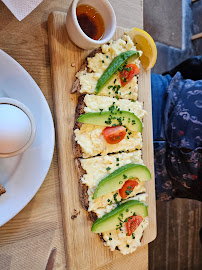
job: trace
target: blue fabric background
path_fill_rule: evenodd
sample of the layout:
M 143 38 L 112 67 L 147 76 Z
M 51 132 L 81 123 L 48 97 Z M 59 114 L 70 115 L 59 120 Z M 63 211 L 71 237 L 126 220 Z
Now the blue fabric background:
M 179 72 L 172 79 L 169 74 L 165 76 L 153 74 L 151 78 L 152 94 L 153 126 L 154 144 L 155 172 L 156 188 L 157 198 L 161 200 L 169 200 L 175 197 L 184 197 L 193 199 L 202 200 L 202 80 L 197 81 L 189 80 L 184 80 Z

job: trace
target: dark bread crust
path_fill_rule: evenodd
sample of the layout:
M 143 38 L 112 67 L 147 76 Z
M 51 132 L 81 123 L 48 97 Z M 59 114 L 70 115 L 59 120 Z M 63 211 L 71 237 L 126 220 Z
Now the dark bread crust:
M 88 187 L 84 184 L 83 184 L 81 179 L 86 172 L 82 167 L 81 164 L 80 159 L 75 159 L 75 165 L 78 177 L 79 197 L 80 202 L 83 208 L 87 211 L 88 211 L 89 204 L 87 190 L 88 192 Z M 92 212 L 89 212 L 89 216 L 91 220 L 91 221 L 95 222 L 96 221 L 98 217 L 97 217 L 96 213 Z
M 81 179 L 86 172 L 83 168 L 82 169 L 81 163 L 79 159 L 75 159 L 75 165 L 79 181 L 79 199 L 82 206 L 85 210 L 88 210 L 89 204 L 88 200 L 88 196 L 87 192 L 88 188 L 85 184 L 83 184 Z
M 85 59 L 82 65 L 81 66 L 80 70 L 77 72 L 85 70 L 87 68 L 88 70 L 88 60 L 86 59 L 94 57 L 96 54 L 97 53 L 101 53 L 102 51 L 101 47 L 100 47 L 96 49 L 91 52 Z M 80 83 L 78 78 L 76 78 L 76 80 L 74 82 L 70 91 L 72 93 L 77 93 L 75 92 L 79 93 L 80 91 L 80 87 L 81 89 Z
M 87 211 L 88 211 L 89 204 L 88 200 L 88 196 L 87 192 L 88 188 L 85 184 L 82 183 L 81 179 L 86 172 L 82 167 L 81 164 L 80 159 L 75 159 L 75 165 L 78 177 L 79 191 L 79 196 L 80 202 L 83 208 Z M 91 211 L 90 213 L 89 211 L 89 216 L 90 220 L 94 223 L 98 218 L 96 214 L 96 213 Z M 102 234 L 99 234 L 100 239 L 104 242 L 106 241 L 103 238 Z
M 72 140 L 73 144 L 73 153 L 75 157 L 75 165 L 79 181 L 79 196 L 80 202 L 82 206 L 85 210 L 88 210 L 89 205 L 87 192 L 88 188 L 85 184 L 82 183 L 81 179 L 86 172 L 82 167 L 80 162 L 79 157 L 82 157 L 82 150 L 80 146 L 77 142 L 76 143 L 74 131 L 73 134 Z M 81 127 L 81 123 L 78 123 L 77 120 L 80 115 L 84 113 L 85 104 L 84 101 L 85 95 L 83 94 L 78 97 L 78 103 L 75 112 L 75 118 L 73 131 L 76 129 Z M 101 46 L 90 53 L 85 59 L 79 71 L 83 71 L 87 68 L 88 62 L 87 58 L 92 57 L 94 57 L 96 54 L 101 52 Z M 73 84 L 71 89 L 71 93 L 80 92 L 80 83 L 78 78 L 77 77 Z M 89 215 L 90 219 L 94 222 L 97 218 L 97 216 L 94 212 L 90 212 Z
M 75 139 L 75 135 L 74 130 L 80 128 L 82 124 L 78 122 L 77 121 L 78 117 L 82 114 L 84 113 L 85 104 L 84 101 L 85 95 L 82 95 L 78 97 L 78 102 L 75 113 L 75 118 L 73 132 L 72 140 L 73 146 L 73 153 L 75 158 L 77 158 L 82 157 L 83 153 L 82 152 L 81 146 L 77 143 Z
M 6 192 L 5 188 L 0 184 L 0 196 Z
M 84 111 L 85 105 L 84 100 L 85 96 L 84 94 L 78 97 L 78 99 L 77 108 L 76 106 L 75 115 L 74 130 L 81 127 L 81 123 L 77 122 L 77 120 L 80 115 L 85 113 Z

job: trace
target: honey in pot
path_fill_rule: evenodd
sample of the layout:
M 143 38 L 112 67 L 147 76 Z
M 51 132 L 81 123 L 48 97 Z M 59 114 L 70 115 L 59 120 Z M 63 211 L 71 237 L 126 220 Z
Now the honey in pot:
M 78 21 L 79 24 L 82 30 L 86 35 L 92 39 L 96 40 L 100 40 L 104 36 L 105 28 L 104 22 L 103 19 L 98 11 L 93 7 L 89 5 L 78 5 L 76 9 L 76 13 Z

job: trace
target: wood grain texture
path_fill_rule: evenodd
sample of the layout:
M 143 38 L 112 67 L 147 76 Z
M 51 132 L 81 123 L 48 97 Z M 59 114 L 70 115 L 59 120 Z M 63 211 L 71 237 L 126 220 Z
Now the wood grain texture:
M 56 120 L 57 140 L 57 146 L 59 162 L 59 172 L 61 184 L 61 193 L 63 209 L 63 221 L 68 265 L 69 269 L 123 269 L 123 266 L 129 269 L 135 264 L 138 269 L 147 269 L 147 246 L 140 248 L 133 254 L 124 257 L 119 251 L 111 252 L 105 247 L 97 235 L 91 233 L 90 229 L 92 224 L 88 217 L 88 214 L 80 205 L 78 193 L 78 178 L 75 171 L 74 160 L 72 152 L 72 131 L 74 123 L 75 109 L 77 102 L 77 94 L 70 94 L 71 86 L 75 79 L 75 74 L 79 69 L 84 59 L 90 52 L 82 50 L 75 46 L 70 40 L 67 34 L 65 25 L 66 17 L 65 13 L 53 12 L 49 17 L 49 37 L 51 61 L 51 69 L 53 89 L 54 107 Z M 150 72 L 145 72 L 141 71 L 139 82 L 139 88 L 140 90 L 139 99 L 144 102 L 144 108 L 148 111 L 148 115 L 144 120 L 144 125 L 143 140 L 144 144 L 143 153 L 143 159 L 145 163 L 149 168 L 153 176 L 154 176 L 153 159 L 152 127 L 151 106 Z M 146 230 L 142 241 L 142 245 L 149 243 L 156 237 L 156 215 L 155 194 L 154 177 L 152 177 L 152 180 L 145 184 L 149 195 L 148 199 L 150 224 Z M 124 28 L 118 28 L 114 37 L 115 39 L 121 36 L 124 32 Z M 74 213 L 74 209 L 81 214 L 76 219 L 72 220 L 70 216 Z
M 57 254 L 54 269 L 60 270 L 64 270 L 66 266 L 64 246 L 61 208 L 59 188 L 58 166 L 57 159 L 57 152 L 55 151 L 50 169 L 40 189 L 31 201 L 19 214 L 6 224 L 0 228 L 0 270 L 44 270 L 52 247 L 57 247 Z M 0 0 L 0 48 L 6 52 L 23 66 L 29 73 L 40 87 L 53 113 L 53 104 L 51 84 L 47 26 L 47 18 L 53 6 L 45 0 L 41 5 L 25 19 L 21 22 L 17 21 Z M 67 5 L 64 2 L 64 11 Z

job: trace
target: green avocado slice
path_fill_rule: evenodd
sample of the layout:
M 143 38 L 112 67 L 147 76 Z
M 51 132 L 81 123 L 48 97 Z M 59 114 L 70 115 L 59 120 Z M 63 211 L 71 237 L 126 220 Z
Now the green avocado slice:
M 135 59 L 139 57 L 139 53 L 140 52 L 131 50 L 122 53 L 115 57 L 111 63 L 109 64 L 108 68 L 104 71 L 102 75 L 99 79 L 96 86 L 95 93 L 96 94 L 98 94 L 105 84 L 109 81 L 112 76 L 118 69 L 120 67 L 124 64 L 126 60 L 133 56 L 134 58 Z
M 77 120 L 79 122 L 89 124 L 104 126 L 108 127 L 115 126 L 120 126 L 120 125 L 124 126 L 131 131 L 142 132 L 142 123 L 140 119 L 133 113 L 126 111 L 122 111 L 114 110 L 113 112 L 109 111 L 101 112 L 86 113 L 81 115 Z
M 110 212 L 106 214 L 101 218 L 97 219 L 92 226 L 91 231 L 95 233 L 101 233 L 113 230 L 119 227 L 121 222 L 122 224 L 125 220 L 125 219 L 131 216 L 135 213 L 135 215 L 140 216 L 144 218 L 149 215 L 147 210 L 148 206 L 144 203 L 137 200 L 130 200 L 120 205 Z
M 128 179 L 135 177 L 139 179 L 141 181 L 146 181 L 151 179 L 151 174 L 149 170 L 146 166 L 139 164 L 130 163 L 130 164 L 125 165 L 116 170 L 100 181 L 94 193 L 92 198 L 95 199 L 106 194 L 120 189 Z

